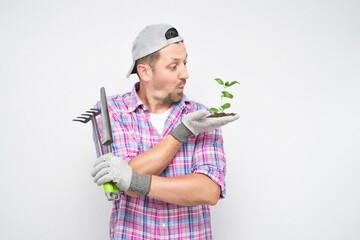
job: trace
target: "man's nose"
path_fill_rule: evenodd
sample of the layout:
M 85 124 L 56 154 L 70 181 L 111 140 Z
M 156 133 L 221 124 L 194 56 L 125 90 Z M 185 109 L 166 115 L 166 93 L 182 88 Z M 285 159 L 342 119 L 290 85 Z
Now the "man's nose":
M 189 77 L 186 65 L 184 63 L 181 70 L 180 77 L 181 79 L 185 79 L 185 80 L 189 78 Z

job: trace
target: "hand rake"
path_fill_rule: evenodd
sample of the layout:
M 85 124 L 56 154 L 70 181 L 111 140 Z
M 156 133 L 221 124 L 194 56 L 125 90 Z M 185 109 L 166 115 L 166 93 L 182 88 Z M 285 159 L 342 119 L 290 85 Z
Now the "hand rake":
M 98 126 L 96 120 L 96 116 L 100 114 L 101 110 L 93 108 L 92 108 L 84 114 L 82 114 L 75 119 L 73 119 L 73 121 L 77 121 L 82 123 L 86 123 L 90 121 L 92 122 L 92 126 L 93 130 L 95 136 L 96 150 L 99 155 L 99 156 L 103 155 L 102 147 L 98 130 Z M 112 183 L 105 183 L 104 186 L 105 194 L 107 197 L 108 201 L 114 200 L 118 200 L 119 198 L 119 190 L 115 184 L 111 182 Z M 110 151 L 108 154 L 112 154 Z

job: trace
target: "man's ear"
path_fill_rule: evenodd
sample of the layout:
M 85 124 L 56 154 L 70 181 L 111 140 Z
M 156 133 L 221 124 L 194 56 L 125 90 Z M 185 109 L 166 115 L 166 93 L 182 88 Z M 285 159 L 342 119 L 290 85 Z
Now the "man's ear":
M 146 82 L 150 81 L 152 73 L 151 67 L 147 64 L 138 64 L 137 67 L 137 72 L 139 76 L 140 79 Z

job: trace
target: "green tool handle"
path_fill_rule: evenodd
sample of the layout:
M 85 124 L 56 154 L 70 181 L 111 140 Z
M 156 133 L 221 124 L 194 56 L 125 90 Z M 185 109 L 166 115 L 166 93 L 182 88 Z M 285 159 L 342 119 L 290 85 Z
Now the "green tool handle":
M 107 182 L 109 183 L 106 183 L 103 185 L 105 193 L 106 194 L 110 192 L 117 193 L 119 193 L 119 190 L 117 186 L 112 182 Z
M 103 185 L 105 193 L 106 197 L 107 195 L 108 200 L 118 200 L 119 198 L 119 192 L 120 192 L 117 186 L 113 182 L 109 182 L 104 184 Z M 112 155 L 114 154 L 110 152 L 106 154 Z

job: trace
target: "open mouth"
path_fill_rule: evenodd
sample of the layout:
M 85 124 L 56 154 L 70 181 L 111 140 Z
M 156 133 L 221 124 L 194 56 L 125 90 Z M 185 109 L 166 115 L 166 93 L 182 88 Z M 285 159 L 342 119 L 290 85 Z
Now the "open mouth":
M 186 81 L 182 81 L 179 86 L 178 88 L 182 90 L 183 90 L 186 84 Z

